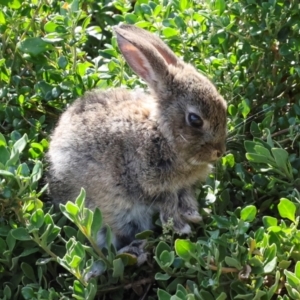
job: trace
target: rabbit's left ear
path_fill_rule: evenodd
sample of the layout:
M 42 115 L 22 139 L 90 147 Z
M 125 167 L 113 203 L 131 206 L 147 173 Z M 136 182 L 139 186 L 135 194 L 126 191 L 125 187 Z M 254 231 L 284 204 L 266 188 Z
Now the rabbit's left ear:
M 174 57 L 176 60 L 176 56 L 173 55 L 170 49 L 165 46 L 171 53 L 172 55 L 170 58 L 167 52 L 163 54 L 150 43 L 141 36 L 139 35 L 139 31 L 144 32 L 142 29 L 132 30 L 132 26 L 129 27 L 129 30 L 120 26 L 114 28 L 117 38 L 118 45 L 125 59 L 129 65 L 135 73 L 146 81 L 151 87 L 155 89 L 157 83 L 163 81 L 166 74 L 168 70 L 168 65 L 174 63 Z

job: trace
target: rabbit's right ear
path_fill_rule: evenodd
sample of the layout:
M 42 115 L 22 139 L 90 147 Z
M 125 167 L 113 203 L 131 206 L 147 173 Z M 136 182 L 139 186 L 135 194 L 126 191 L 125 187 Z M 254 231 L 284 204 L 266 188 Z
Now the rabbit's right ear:
M 128 25 L 114 26 L 114 30 L 116 34 L 119 48 L 128 64 L 136 74 L 142 78 L 154 89 L 157 87 L 157 83 L 162 82 L 168 70 L 168 64 L 177 64 L 177 58 L 167 46 L 162 43 L 158 38 L 154 38 L 154 40 L 158 39 L 165 47 L 168 51 L 159 50 L 146 39 L 144 37 L 148 35 L 153 36 L 144 30 Z

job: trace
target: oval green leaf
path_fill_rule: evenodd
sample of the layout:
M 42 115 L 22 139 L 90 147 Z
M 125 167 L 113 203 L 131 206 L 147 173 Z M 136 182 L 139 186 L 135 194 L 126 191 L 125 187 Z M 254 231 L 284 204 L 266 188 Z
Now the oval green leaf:
M 278 209 L 279 213 L 282 218 L 286 218 L 292 221 L 293 222 L 295 222 L 295 217 L 296 207 L 294 203 L 289 200 L 285 198 L 281 198 L 280 201 L 280 203 L 278 205 Z
M 253 205 L 249 205 L 242 209 L 241 214 L 241 219 L 247 222 L 251 222 L 255 219 L 257 212 L 257 208 Z

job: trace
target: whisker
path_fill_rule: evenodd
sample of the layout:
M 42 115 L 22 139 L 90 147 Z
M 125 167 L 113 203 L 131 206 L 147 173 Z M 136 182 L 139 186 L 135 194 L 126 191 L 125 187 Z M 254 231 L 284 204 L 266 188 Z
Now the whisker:
M 181 138 L 186 142 L 189 142 L 182 136 L 184 135 L 180 134 Z
M 245 138 L 245 135 L 241 134 L 238 134 L 231 136 L 226 139 L 226 142 L 230 142 L 237 139 L 244 138 Z
M 158 195 L 156 195 L 153 200 L 148 207 L 146 212 L 147 214 L 157 199 L 158 197 Z

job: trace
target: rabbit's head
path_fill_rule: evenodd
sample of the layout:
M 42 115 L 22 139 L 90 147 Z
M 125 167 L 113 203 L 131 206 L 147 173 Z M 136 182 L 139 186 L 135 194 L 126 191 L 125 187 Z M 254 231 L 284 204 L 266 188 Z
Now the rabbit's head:
M 227 106 L 225 102 L 209 79 L 197 72 L 195 68 L 179 59 L 175 55 L 158 37 L 142 29 L 129 25 L 122 25 L 114 28 L 116 34 L 119 47 L 126 60 L 132 69 L 142 78 L 146 81 L 156 99 L 158 107 L 158 123 L 159 129 L 170 142 L 181 157 L 188 163 L 192 165 L 199 165 L 216 161 L 225 152 L 226 124 L 226 116 Z

